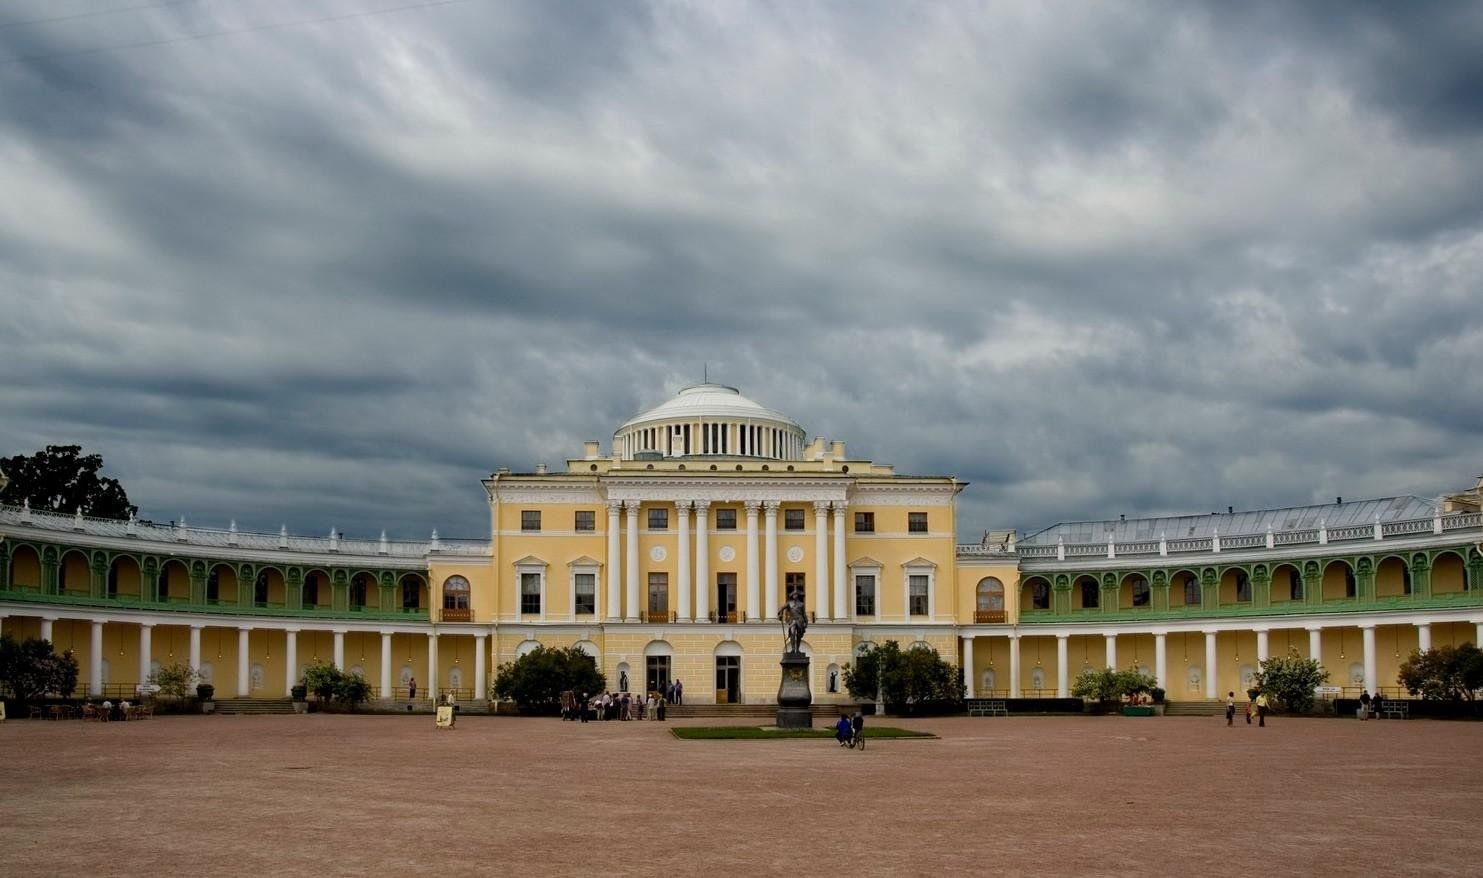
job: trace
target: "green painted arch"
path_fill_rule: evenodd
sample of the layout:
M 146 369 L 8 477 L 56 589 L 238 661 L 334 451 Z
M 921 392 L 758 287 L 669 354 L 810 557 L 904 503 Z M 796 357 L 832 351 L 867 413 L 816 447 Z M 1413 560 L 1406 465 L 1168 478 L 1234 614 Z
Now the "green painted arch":
M 1321 573 L 1326 573 L 1332 567 L 1336 565 L 1342 565 L 1353 573 L 1358 573 L 1356 566 L 1350 558 L 1336 557 L 1323 561 L 1320 569 Z
M 1221 581 L 1228 572 L 1235 571 L 1245 574 L 1249 579 L 1254 578 L 1252 570 L 1252 565 L 1246 564 L 1228 564 L 1218 568 L 1218 572 L 1216 576 L 1217 581 Z
M 1403 567 L 1412 568 L 1412 562 L 1404 555 L 1392 552 L 1381 555 L 1373 556 L 1373 560 L 1374 568 L 1377 572 L 1384 563 L 1390 560 L 1398 561 Z

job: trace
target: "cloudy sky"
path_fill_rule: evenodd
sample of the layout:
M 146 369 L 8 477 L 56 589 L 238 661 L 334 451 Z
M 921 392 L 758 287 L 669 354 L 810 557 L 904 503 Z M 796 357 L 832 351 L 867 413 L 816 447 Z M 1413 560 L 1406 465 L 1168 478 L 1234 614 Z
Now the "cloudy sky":
M 1244 4 L 697 3 L 362 0 L 0 0 L 0 456 L 71 442 L 102 453 L 145 517 L 251 529 L 414 537 L 488 534 L 480 479 L 497 467 L 555 463 L 710 369 L 711 376 L 899 471 L 964 478 L 960 534 L 1122 514 L 1194 512 L 1462 489 L 1483 469 L 1483 5 Z

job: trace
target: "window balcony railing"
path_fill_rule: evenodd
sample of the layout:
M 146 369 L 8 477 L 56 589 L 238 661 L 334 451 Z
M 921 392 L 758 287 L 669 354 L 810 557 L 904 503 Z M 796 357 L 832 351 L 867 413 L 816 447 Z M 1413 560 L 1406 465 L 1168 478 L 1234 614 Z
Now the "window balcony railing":
M 1001 624 L 1006 622 L 1006 611 L 1002 610 L 976 610 L 974 616 L 975 623 L 980 624 Z
M 444 622 L 473 622 L 472 608 L 442 608 L 440 618 Z
M 672 623 L 676 621 L 676 613 L 669 611 L 644 611 L 640 614 L 642 622 L 657 623 Z

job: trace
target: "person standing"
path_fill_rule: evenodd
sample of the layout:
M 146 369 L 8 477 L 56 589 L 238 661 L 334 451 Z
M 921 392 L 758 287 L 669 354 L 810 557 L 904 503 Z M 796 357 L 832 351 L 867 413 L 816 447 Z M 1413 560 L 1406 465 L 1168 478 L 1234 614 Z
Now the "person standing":
M 1371 697 L 1366 688 L 1362 693 L 1360 698 L 1359 719 L 1368 721 L 1372 703 Z
M 1258 727 L 1265 727 L 1265 721 L 1268 710 L 1268 699 L 1264 692 L 1258 694 L 1255 702 L 1259 719 Z
M 677 679 L 675 682 L 675 704 L 683 704 L 683 682 Z
M 409 693 L 409 700 L 414 701 L 416 700 L 417 683 L 414 677 L 409 677 L 408 685 Z
M 1371 703 L 1371 710 L 1376 719 L 1383 718 L 1382 710 L 1383 698 L 1381 691 L 1377 688 L 1377 692 L 1373 695 Z
M 657 705 L 657 719 L 660 721 L 664 721 L 666 717 L 666 700 L 661 699 Z
M 1226 717 L 1228 727 L 1232 726 L 1236 710 L 1235 706 L 1234 691 L 1228 691 L 1228 695 L 1226 709 Z

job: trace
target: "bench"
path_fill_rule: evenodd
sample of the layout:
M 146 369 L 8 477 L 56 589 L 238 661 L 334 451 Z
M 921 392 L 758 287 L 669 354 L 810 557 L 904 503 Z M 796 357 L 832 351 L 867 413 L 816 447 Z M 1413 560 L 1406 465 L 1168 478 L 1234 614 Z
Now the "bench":
M 1004 700 L 977 699 L 970 699 L 966 701 L 968 716 L 1009 716 Z
M 1404 701 L 1383 701 L 1380 709 L 1380 713 L 1383 718 L 1400 719 L 1409 719 L 1409 703 Z

